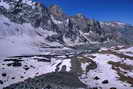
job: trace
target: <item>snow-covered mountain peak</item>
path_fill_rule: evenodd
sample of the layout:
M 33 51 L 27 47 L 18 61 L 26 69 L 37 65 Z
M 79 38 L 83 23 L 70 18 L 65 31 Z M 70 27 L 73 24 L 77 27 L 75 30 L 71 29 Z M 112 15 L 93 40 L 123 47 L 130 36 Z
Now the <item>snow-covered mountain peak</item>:
M 1 0 L 1 4 L 0 10 L 1 22 L 0 27 L 3 29 L 0 29 L 1 34 L 0 37 L 3 37 L 16 36 L 17 39 L 16 33 L 18 35 L 25 34 L 30 37 L 40 37 L 45 40 L 37 41 L 40 45 L 45 43 L 45 44 L 53 42 L 57 44 L 60 44 L 65 46 L 69 46 L 70 44 L 74 44 L 74 46 L 80 46 L 84 48 L 84 46 L 87 47 L 86 44 L 89 46 L 90 44 L 94 43 L 100 47 L 102 46 L 106 46 L 107 42 L 109 45 L 128 44 L 133 43 L 132 36 L 133 31 L 129 29 L 133 29 L 133 27 L 129 27 L 131 28 L 125 26 L 126 24 L 116 22 L 112 23 L 112 22 L 107 23 L 103 22 L 104 24 L 101 25 L 101 22 L 91 19 L 86 18 L 83 14 L 78 14 L 74 16 L 70 16 L 66 15 L 60 7 L 56 5 L 54 5 L 48 8 L 43 5 L 44 4 L 33 2 L 30 0 Z M 123 37 L 128 34 L 128 37 Z M 50 34 L 51 32 L 57 34 Z M 44 33 L 48 32 L 48 34 L 47 35 Z M 8 9 L 5 8 L 9 7 L 8 8 Z M 119 30 L 114 30 L 117 29 Z M 126 30 L 127 32 L 124 31 Z
M 128 24 L 122 22 L 116 21 L 112 21 L 110 22 L 101 22 L 101 25 L 105 25 L 113 27 L 124 27 Z
M 61 8 L 57 5 L 53 5 L 49 7 L 49 10 L 53 15 L 58 16 L 62 16 L 64 13 L 62 9 L 63 8 Z
M 0 6 L 1 6 L 8 10 L 9 8 L 10 10 L 9 11 L 14 8 L 16 8 L 20 9 L 22 5 L 27 5 L 32 7 L 33 9 L 36 5 L 40 5 L 39 4 L 38 2 L 35 2 L 31 0 L 1 0 L 0 2 Z

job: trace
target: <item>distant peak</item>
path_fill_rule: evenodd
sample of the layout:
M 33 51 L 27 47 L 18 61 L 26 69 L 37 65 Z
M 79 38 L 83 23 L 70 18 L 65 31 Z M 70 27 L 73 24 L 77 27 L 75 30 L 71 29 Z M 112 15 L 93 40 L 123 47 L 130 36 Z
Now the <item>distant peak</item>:
M 58 16 L 62 16 L 64 13 L 62 9 L 62 8 L 57 5 L 51 5 L 49 8 L 49 10 L 53 15 Z
M 74 16 L 81 18 L 86 18 L 86 16 L 82 13 L 78 13 Z
M 52 4 L 49 8 L 49 9 L 54 10 L 59 12 L 63 12 L 62 8 L 59 6 L 55 4 L 53 6 Z
M 127 25 L 125 23 L 118 21 L 113 21 L 110 23 L 114 24 L 121 25 Z
M 58 5 L 54 4 L 55 5 L 51 5 L 50 8 L 56 8 L 60 9 L 60 7 Z

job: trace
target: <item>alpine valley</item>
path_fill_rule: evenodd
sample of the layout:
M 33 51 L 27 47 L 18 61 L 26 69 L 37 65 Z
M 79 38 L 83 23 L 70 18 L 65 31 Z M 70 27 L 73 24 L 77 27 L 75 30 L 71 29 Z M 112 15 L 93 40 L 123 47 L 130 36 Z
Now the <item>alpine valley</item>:
M 87 17 L 80 13 L 73 16 L 66 15 L 58 5 L 54 5 L 47 7 L 43 4 L 29 0 L 0 0 L 0 89 L 133 89 L 133 26 L 129 24 L 124 23 L 115 21 L 109 22 L 104 22 L 95 20 Z

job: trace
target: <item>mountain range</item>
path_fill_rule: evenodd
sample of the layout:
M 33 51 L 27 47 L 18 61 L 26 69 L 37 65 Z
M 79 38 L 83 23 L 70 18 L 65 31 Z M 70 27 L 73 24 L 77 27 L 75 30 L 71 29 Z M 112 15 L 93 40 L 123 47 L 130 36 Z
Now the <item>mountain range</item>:
M 56 66 L 54 72 L 57 72 L 56 76 L 53 74 L 47 74 L 43 76 L 42 72 L 38 78 L 50 76 L 61 77 L 63 80 L 62 75 L 70 76 L 75 76 L 75 74 L 81 77 L 82 74 L 81 71 L 86 71 L 91 69 L 96 69 L 98 65 L 97 63 L 98 61 L 96 56 L 100 55 L 91 56 L 92 58 L 86 59 L 85 54 L 90 54 L 99 52 L 103 47 L 108 49 L 112 47 L 124 47 L 125 51 L 127 47 L 132 47 L 133 43 L 133 26 L 125 23 L 115 21 L 111 22 L 105 22 L 85 17 L 83 14 L 79 13 L 73 16 L 67 15 L 58 5 L 54 5 L 47 7 L 41 3 L 35 2 L 31 0 L 0 0 L 0 57 L 2 62 L 8 57 L 13 60 L 15 64 L 19 65 L 19 61 L 26 61 L 23 59 L 35 59 L 40 60 L 44 59 L 50 59 L 45 55 L 50 56 L 56 55 L 57 57 L 51 57 L 50 63 L 52 59 L 60 58 L 55 60 L 55 64 L 52 65 Z M 88 85 L 86 85 L 80 81 L 79 81 L 77 77 L 73 78 L 74 80 L 80 82 L 75 82 L 72 84 L 76 84 L 83 88 L 84 88 Z M 63 72 L 68 68 L 63 66 L 63 64 L 69 67 L 69 60 L 70 58 L 72 68 L 65 73 Z M 47 73 L 53 73 L 53 69 L 54 67 L 49 66 L 47 63 L 43 65 L 47 65 L 50 69 Z M 75 88 L 66 88 L 67 86 L 65 85 L 73 86 L 66 82 L 64 84 L 65 88 L 61 89 L 77 89 Z M 30 89 L 28 88 L 20 88 L 21 84 L 18 88 L 10 88 L 13 89 Z M 35 79 L 31 80 L 29 79 L 25 81 L 37 81 L 35 77 Z M 111 49 L 110 54 L 116 55 Z M 116 63 L 109 60 L 112 65 Z M 92 65 L 87 68 L 85 66 L 89 65 L 89 63 Z M 83 64 L 84 64 L 82 68 L 78 67 Z M 104 82 L 105 83 L 109 82 L 106 79 Z M 105 85 L 103 89 L 108 88 Z M 62 55 L 66 57 L 58 57 Z M 132 60 L 132 56 L 128 59 Z M 48 80 L 43 80 L 41 81 L 45 82 Z M 119 87 L 119 89 L 125 89 L 120 87 Z M 118 53 L 117 56 L 121 57 Z M 92 88 L 95 89 L 101 89 L 99 88 Z M 36 56 L 38 58 L 32 58 Z M 100 61 L 106 61 L 104 59 Z M 45 60 L 45 62 L 48 62 L 48 60 Z M 69 75 L 69 71 L 72 70 Z M 101 70 L 105 72 L 107 70 Z M 0 83 L 4 83 L 1 80 Z M 133 83 L 131 80 L 131 86 Z M 8 87 L 5 89 L 11 89 Z M 94 56 L 96 59 L 93 60 Z M 62 65 L 59 69 L 57 68 Z M 24 78 L 26 79 L 31 76 Z M 51 83 L 55 86 L 56 84 Z M 38 89 L 43 89 L 41 88 L 35 88 Z M 115 88 L 109 88 L 112 89 L 117 89 Z M 132 67 L 131 69 L 130 73 L 132 71 Z M 3 70 L 0 71 L 3 73 Z M 119 71 L 113 67 L 114 69 Z M 96 73 L 98 73 L 98 69 L 97 71 Z M 8 85 L 13 83 L 9 83 Z M 61 80 L 56 79 L 59 81 Z M 108 53 L 109 51 L 106 51 Z M 67 59 L 67 61 L 64 60 Z M 67 77 L 70 78 L 72 77 Z M 50 89 L 52 88 L 47 88 Z M 91 88 L 86 88 L 89 89 Z

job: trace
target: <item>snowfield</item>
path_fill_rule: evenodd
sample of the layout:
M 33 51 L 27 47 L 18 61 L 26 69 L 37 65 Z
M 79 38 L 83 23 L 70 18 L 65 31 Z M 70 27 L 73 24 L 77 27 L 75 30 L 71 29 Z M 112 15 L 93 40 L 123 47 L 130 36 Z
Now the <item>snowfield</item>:
M 50 42 L 45 39 L 49 36 L 51 36 L 57 34 L 56 32 L 55 32 L 44 30 L 41 28 L 36 28 L 38 29 L 32 28 L 34 27 L 30 25 L 32 24 L 26 23 L 21 25 L 16 23 L 11 22 L 8 18 L 5 17 L 0 15 L 0 50 L 2 50 L 2 52 L 0 52 L 0 57 L 14 56 L 27 55 L 33 54 L 37 54 L 41 52 L 41 48 L 45 47 L 54 46 L 63 46 L 60 43 L 56 42 Z M 45 52 L 48 52 L 44 50 L 42 50 Z
M 90 54 L 82 54 L 82 56 L 78 56 L 77 58 L 82 59 L 83 57 L 83 56 L 92 60 L 97 64 L 97 68 L 89 70 L 87 73 L 85 73 L 87 66 L 92 63 L 85 62 L 81 63 L 81 67 L 83 71 L 81 76 L 79 76 L 79 79 L 89 87 L 87 88 L 93 88 L 97 87 L 99 89 L 108 89 L 112 88 L 121 89 L 131 89 L 133 88 L 132 84 L 133 86 L 133 59 L 123 58 L 121 58 L 116 54 L 111 54 L 111 52 L 109 51 L 114 51 L 114 49 L 111 50 L 112 49 L 101 49 L 98 53 Z M 34 78 L 34 77 L 53 72 L 66 71 L 68 71 L 66 72 L 72 71 L 73 64 L 72 66 L 72 61 L 71 57 L 68 58 L 67 56 L 63 55 L 57 55 L 55 56 L 47 54 L 47 55 L 38 56 L 38 55 L 35 56 L 31 55 L 33 56 L 15 57 L 10 57 L 5 59 L 1 59 L 0 62 L 0 73 L 1 75 L 0 80 L 1 80 L 3 84 L 0 85 L 0 88 L 2 88 L 18 82 L 21 81 L 23 81 L 29 78 Z M 116 50 L 115 51 L 115 52 L 120 53 L 120 52 L 125 50 L 132 52 L 133 52 L 132 47 L 124 49 Z M 19 60 L 17 61 L 19 62 L 15 63 L 15 59 Z M 127 68 L 126 70 L 126 66 L 130 68 L 129 69 Z M 122 66 L 124 65 L 125 67 Z M 64 67 L 65 65 L 65 69 Z M 129 78 L 130 76 L 130 80 Z
M 12 63 L 16 61 L 12 61 L 16 58 L 9 58 L 2 60 L 0 60 L 0 73 L 1 75 L 0 80 L 3 81 L 3 85 L 0 85 L 0 89 L 4 87 L 9 86 L 11 84 L 16 83 L 20 81 L 22 81 L 30 77 L 31 78 L 35 78 L 33 77 L 37 76 L 48 73 L 53 72 L 55 72 L 56 68 L 59 63 L 60 63 L 62 64 L 57 67 L 59 67 L 58 71 L 61 71 L 62 66 L 66 65 L 67 66 L 66 71 L 70 71 L 71 64 L 70 63 L 70 59 L 62 60 L 57 60 L 59 59 L 54 60 L 54 58 L 51 59 L 55 61 L 52 63 L 49 61 L 50 59 L 44 57 L 39 57 L 35 56 L 28 58 L 24 58 L 20 59 L 21 62 L 19 66 L 19 63 L 15 65 L 15 64 Z M 2 76 L 2 74 L 6 74 L 6 76 Z

